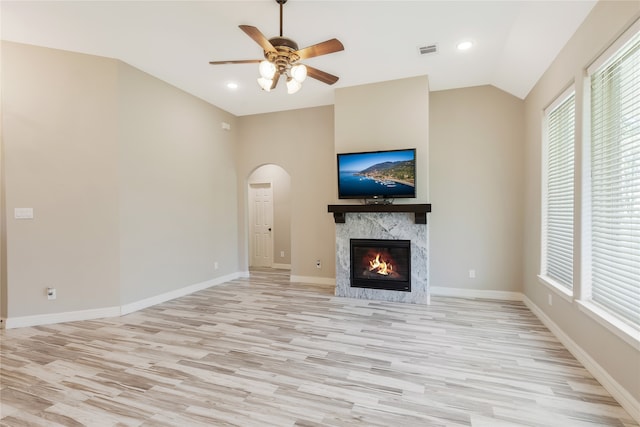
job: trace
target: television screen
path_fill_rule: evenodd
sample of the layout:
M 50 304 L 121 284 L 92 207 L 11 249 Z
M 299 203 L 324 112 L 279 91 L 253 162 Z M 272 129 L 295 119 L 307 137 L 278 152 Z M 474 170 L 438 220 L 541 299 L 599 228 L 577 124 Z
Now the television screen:
M 338 191 L 340 199 L 416 198 L 415 180 L 416 170 L 416 149 L 403 149 L 372 152 L 344 153 L 337 155 L 338 182 Z

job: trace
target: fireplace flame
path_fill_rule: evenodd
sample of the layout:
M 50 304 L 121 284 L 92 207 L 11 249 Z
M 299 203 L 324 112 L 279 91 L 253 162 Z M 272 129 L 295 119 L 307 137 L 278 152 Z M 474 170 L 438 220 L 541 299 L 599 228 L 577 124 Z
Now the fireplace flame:
M 392 264 L 380 259 L 380 254 L 378 253 L 375 258 L 369 262 L 370 268 L 369 266 L 369 271 L 373 271 L 378 274 L 383 275 L 390 275 L 393 270 Z

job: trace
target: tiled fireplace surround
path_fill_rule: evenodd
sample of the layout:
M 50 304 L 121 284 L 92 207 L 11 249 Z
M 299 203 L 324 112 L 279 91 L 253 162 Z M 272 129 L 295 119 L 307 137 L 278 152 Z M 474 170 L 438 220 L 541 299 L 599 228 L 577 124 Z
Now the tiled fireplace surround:
M 428 279 L 428 231 L 427 224 L 421 224 L 414 222 L 414 214 L 407 212 L 350 212 L 343 216 L 344 223 L 340 223 L 336 216 L 336 296 L 352 298 L 423 304 L 429 304 Z M 411 240 L 411 291 L 407 292 L 362 288 L 351 288 L 350 283 L 350 242 L 351 238 L 360 239 L 372 239 Z

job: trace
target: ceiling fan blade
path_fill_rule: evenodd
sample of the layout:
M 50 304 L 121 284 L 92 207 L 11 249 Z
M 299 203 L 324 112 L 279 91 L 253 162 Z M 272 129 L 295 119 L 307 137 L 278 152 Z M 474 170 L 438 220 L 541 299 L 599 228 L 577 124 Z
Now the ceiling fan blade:
M 317 69 L 309 66 L 305 64 L 307 71 L 307 76 L 315 79 L 327 84 L 331 85 L 337 82 L 339 78 L 336 76 Z
M 247 25 L 241 25 L 238 27 L 248 35 L 262 47 L 264 51 L 271 52 L 278 52 L 276 50 L 266 37 L 255 27 Z
M 332 53 L 344 50 L 343 44 L 337 39 L 334 38 L 329 40 L 301 49 L 296 52 L 300 57 L 300 59 L 305 59 L 318 56 Z
M 258 59 L 254 59 L 256 60 L 237 60 L 217 61 L 210 61 L 209 64 L 213 65 L 234 64 L 258 63 L 262 61 Z

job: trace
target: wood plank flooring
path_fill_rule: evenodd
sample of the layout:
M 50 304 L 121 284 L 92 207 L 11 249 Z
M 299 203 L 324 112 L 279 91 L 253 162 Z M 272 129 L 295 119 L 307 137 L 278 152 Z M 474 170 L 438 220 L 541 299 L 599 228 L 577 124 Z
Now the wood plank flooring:
M 290 282 L 287 272 L 266 269 L 253 271 L 250 278 L 237 280 L 121 317 L 1 331 L 0 426 L 462 426 L 485 427 L 528 426 L 637 426 L 629 416 L 522 303 L 433 297 L 430 306 L 337 298 L 330 287 Z

